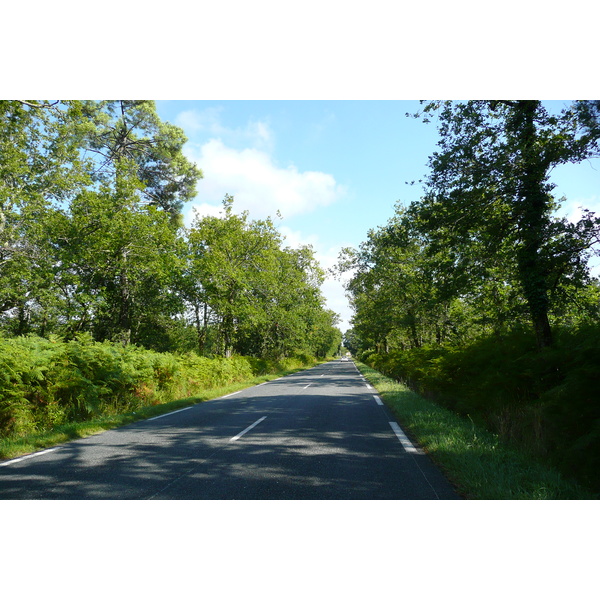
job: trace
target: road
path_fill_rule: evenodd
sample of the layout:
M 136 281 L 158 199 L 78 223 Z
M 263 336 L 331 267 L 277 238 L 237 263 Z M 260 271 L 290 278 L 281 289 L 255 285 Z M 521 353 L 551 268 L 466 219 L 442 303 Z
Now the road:
M 0 499 L 338 499 L 459 499 L 452 487 L 424 453 L 413 446 L 351 361 L 333 361 L 214 400 L 69 443 L 28 456 L 0 463 Z

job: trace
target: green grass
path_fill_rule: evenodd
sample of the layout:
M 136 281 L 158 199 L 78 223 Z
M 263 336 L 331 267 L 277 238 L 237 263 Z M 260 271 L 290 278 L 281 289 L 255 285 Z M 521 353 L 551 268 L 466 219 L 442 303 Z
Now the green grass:
M 356 361 L 358 368 L 377 390 L 385 404 L 412 439 L 418 443 L 445 474 L 462 497 L 469 499 L 517 500 L 522 499 L 542 500 L 551 499 L 594 499 L 593 495 L 574 482 L 567 481 L 561 474 L 520 450 L 500 441 L 498 436 L 484 429 L 476 427 L 472 421 L 423 398 L 405 386 L 390 379 L 364 364 Z
M 258 376 L 252 379 L 205 391 L 197 395 L 181 399 L 166 401 L 164 403 L 143 407 L 133 412 L 103 416 L 80 422 L 73 422 L 58 426 L 48 431 L 17 436 L 0 437 L 0 459 L 10 459 L 55 446 L 69 441 L 86 437 L 135 422 L 156 416 L 207 401 L 296 372 L 301 371 L 309 367 L 306 366 Z

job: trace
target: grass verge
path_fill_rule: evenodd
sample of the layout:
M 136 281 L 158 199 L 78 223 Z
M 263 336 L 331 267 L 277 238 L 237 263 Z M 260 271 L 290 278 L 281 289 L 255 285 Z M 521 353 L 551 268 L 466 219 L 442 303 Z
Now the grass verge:
M 593 495 L 574 482 L 568 481 L 557 471 L 538 462 L 527 454 L 500 441 L 498 436 L 474 425 L 472 421 L 423 398 L 406 387 L 362 363 L 356 361 L 357 367 L 378 391 L 383 401 L 411 438 L 419 444 L 453 484 L 460 495 L 467 499 L 507 500 L 594 499 Z
M 123 426 L 133 422 L 146 419 L 213 399 L 287 375 L 310 368 L 310 366 L 297 368 L 258 376 L 250 380 L 230 384 L 226 386 L 204 391 L 197 395 L 140 408 L 134 412 L 103 416 L 80 422 L 73 422 L 56 427 L 49 431 L 19 436 L 0 437 L 0 460 L 14 458 L 52 447 L 73 440 L 87 437 L 105 431 Z

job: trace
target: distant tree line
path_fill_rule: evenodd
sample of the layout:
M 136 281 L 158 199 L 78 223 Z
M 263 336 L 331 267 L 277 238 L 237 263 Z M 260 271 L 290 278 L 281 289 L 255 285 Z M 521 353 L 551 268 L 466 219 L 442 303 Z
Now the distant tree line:
M 324 356 L 336 350 L 342 340 L 335 313 L 327 309 L 320 288 L 324 276 L 310 247 L 289 249 L 270 219 L 258 222 L 233 212 L 233 197 L 224 198 L 222 217 L 196 217 L 189 228 L 183 226 L 182 207 L 194 197 L 202 172 L 181 152 L 186 141 L 183 130 L 159 119 L 153 101 L 114 101 L 0 101 L 0 330 L 5 336 L 58 335 L 67 340 L 88 331 L 96 341 L 110 340 L 124 345 L 135 344 L 158 351 L 195 351 L 203 355 L 229 356 L 235 353 L 276 359 L 298 352 Z

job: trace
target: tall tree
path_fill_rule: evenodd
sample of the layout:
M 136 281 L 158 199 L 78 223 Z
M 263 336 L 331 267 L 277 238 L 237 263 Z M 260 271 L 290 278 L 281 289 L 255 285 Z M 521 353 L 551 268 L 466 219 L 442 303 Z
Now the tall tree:
M 88 168 L 89 164 L 80 153 L 82 136 L 87 124 L 81 113 L 79 102 L 0 101 L 0 313 L 4 313 L 4 318 L 16 324 L 15 333 L 25 333 L 36 319 L 44 323 L 53 297 L 57 292 L 52 275 L 55 261 L 52 255 L 52 235 L 47 226 L 49 215 L 67 202 L 76 193 L 90 183 Z
M 190 259 L 187 298 L 198 309 L 200 304 L 209 306 L 218 318 L 220 354 L 231 355 L 236 345 L 240 323 L 253 323 L 260 319 L 260 303 L 255 299 L 260 290 L 268 287 L 267 279 L 272 271 L 274 254 L 279 244 L 279 235 L 270 221 L 249 221 L 247 212 L 237 216 L 233 211 L 233 197 L 225 196 L 223 217 L 196 217 L 188 233 Z
M 95 266 L 93 273 L 86 277 L 87 285 L 99 285 L 105 309 L 97 313 L 95 326 L 100 335 L 117 337 L 127 344 L 140 322 L 142 303 L 150 305 L 162 297 L 170 297 L 164 274 L 170 270 L 165 265 L 176 256 L 173 247 L 176 231 L 181 223 L 180 210 L 183 204 L 194 196 L 196 181 L 203 176 L 195 165 L 186 159 L 182 151 L 186 139 L 182 130 L 160 120 L 153 101 L 121 101 L 84 102 L 81 109 L 89 121 L 84 150 L 95 157 L 92 177 L 96 185 L 74 200 L 72 215 L 81 221 L 73 228 L 68 244 L 72 251 L 78 243 L 80 256 L 89 255 L 92 238 L 98 245 L 92 254 L 96 259 L 81 265 L 85 271 Z M 80 235 L 81 231 L 88 231 L 87 239 Z
M 173 244 L 181 218 L 179 212 L 183 203 L 194 196 L 196 182 L 202 173 L 183 156 L 182 148 L 185 140 L 182 130 L 160 121 L 151 101 L 76 101 L 54 102 L 30 101 L 0 102 L 0 265 L 0 309 L 15 333 L 24 333 L 37 317 L 39 332 L 44 333 L 51 320 L 65 332 L 92 327 L 100 335 L 117 336 L 127 344 L 140 322 L 144 304 L 169 312 L 164 299 L 173 297 L 163 275 L 173 268 L 165 266 L 174 257 Z M 152 316 L 149 309 L 144 318 Z
M 154 101 L 140 100 L 121 100 L 117 101 L 88 102 L 84 104 L 83 109 L 93 125 L 90 129 L 86 149 L 97 156 L 94 176 L 96 180 L 112 184 L 117 195 L 127 195 L 131 193 L 131 183 L 135 183 L 140 201 L 146 204 L 157 206 L 174 217 L 178 215 L 184 203 L 195 196 L 195 186 L 202 173 L 195 165 L 186 159 L 182 152 L 186 139 L 183 130 L 159 119 Z
M 578 228 L 569 228 L 551 216 L 558 205 L 551 193 L 554 186 L 549 182 L 549 173 L 554 166 L 569 162 L 578 162 L 598 151 L 598 131 L 586 126 L 575 107 L 565 108 L 560 115 L 550 115 L 539 100 L 483 101 L 429 103 L 424 110 L 426 114 L 439 113 L 440 150 L 430 158 L 431 173 L 428 178 L 425 198 L 411 207 L 412 215 L 434 244 L 453 244 L 462 267 L 479 252 L 485 262 L 502 254 L 514 262 L 515 275 L 526 303 L 539 347 L 551 346 L 552 336 L 549 319 L 553 291 L 561 284 L 555 280 L 557 263 L 563 263 L 562 277 L 573 276 L 581 253 L 600 226 L 600 219 L 590 218 Z M 569 244 L 556 244 L 559 238 L 570 239 Z
M 188 232 L 188 258 L 186 272 L 182 282 L 182 294 L 191 307 L 198 334 L 199 348 L 203 351 L 211 323 L 216 328 L 218 335 L 218 353 L 228 355 L 234 352 L 274 358 L 281 358 L 296 351 L 322 353 L 325 345 L 331 345 L 331 328 L 336 322 L 324 307 L 324 300 L 319 288 L 323 281 L 323 273 L 315 261 L 312 250 L 307 247 L 298 249 L 282 248 L 283 239 L 270 220 L 250 220 L 247 212 L 237 215 L 233 210 L 233 197 L 225 196 L 223 216 L 196 218 Z

